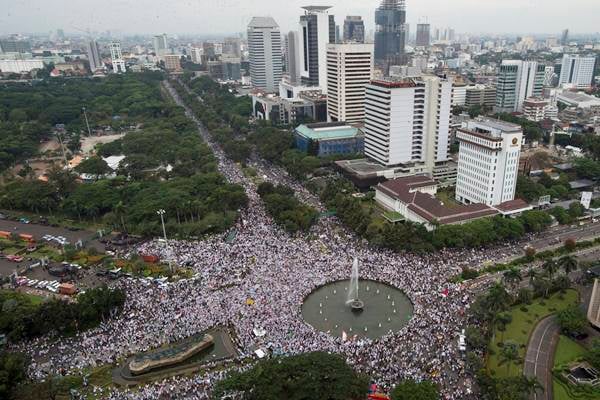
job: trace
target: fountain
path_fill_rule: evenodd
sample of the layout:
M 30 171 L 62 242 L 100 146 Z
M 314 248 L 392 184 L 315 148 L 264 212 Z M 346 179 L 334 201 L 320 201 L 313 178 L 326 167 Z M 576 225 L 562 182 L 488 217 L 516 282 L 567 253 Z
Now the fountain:
M 358 296 L 359 286 L 359 275 L 358 260 L 355 256 L 353 263 L 350 284 L 350 289 L 348 293 L 346 304 L 350 306 L 353 311 L 358 312 L 362 311 L 364 307 L 364 302 L 360 300 Z

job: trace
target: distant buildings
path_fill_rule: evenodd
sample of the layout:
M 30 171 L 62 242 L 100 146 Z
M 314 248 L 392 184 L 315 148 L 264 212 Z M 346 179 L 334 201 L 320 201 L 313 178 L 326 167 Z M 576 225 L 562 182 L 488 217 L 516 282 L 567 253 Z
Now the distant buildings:
M 573 107 L 583 109 L 597 108 L 600 107 L 600 98 L 594 96 L 588 95 L 582 92 L 561 91 L 563 92 L 557 93 L 557 102 L 561 103 L 569 107 Z
M 556 106 L 552 105 L 549 99 L 539 98 L 527 98 L 523 103 L 523 107 L 522 112 L 524 117 L 529 120 L 537 122 L 541 121 L 545 119 L 556 119 L 558 116 L 558 109 Z
M 25 40 L 15 39 L 2 39 L 0 42 L 0 52 L 7 53 L 31 53 L 32 49 L 31 46 L 31 42 Z
M 501 112 L 516 112 L 522 110 L 523 101 L 527 98 L 532 97 L 541 97 L 542 93 L 545 74 L 545 66 L 534 61 L 508 60 L 504 60 L 500 67 L 497 79 L 496 107 L 496 111 Z
M 347 16 L 344 22 L 344 26 L 343 39 L 344 42 L 350 42 L 365 43 L 365 29 L 364 22 L 361 16 Z
M 44 62 L 41 60 L 0 60 L 0 73 L 28 73 L 34 70 L 44 68 Z
M 301 39 L 299 34 L 295 31 L 290 31 L 287 36 L 287 74 L 289 79 L 289 83 L 293 85 L 298 85 L 301 81 L 301 71 L 302 69 L 300 55 L 300 51 Z
M 430 24 L 417 24 L 416 41 L 415 43 L 417 47 L 428 47 L 430 44 Z
M 444 163 L 449 160 L 449 153 L 452 85 L 452 81 L 434 76 L 424 76 L 417 78 L 410 78 L 399 80 L 374 80 L 367 86 L 366 95 L 365 142 L 365 154 L 371 159 L 387 167 L 410 164 L 423 164 L 425 173 L 433 173 L 437 165 Z
M 172 54 L 165 54 L 163 57 L 165 65 L 165 69 L 170 72 L 181 72 L 182 70 L 181 61 L 181 57 L 180 55 Z
M 327 75 L 327 45 L 330 43 L 335 43 L 335 25 L 334 16 L 328 14 L 329 6 L 304 6 L 305 14 L 300 17 L 300 25 L 299 30 L 301 37 L 299 49 L 299 54 L 301 70 L 301 80 L 303 85 L 310 86 L 319 86 L 324 93 L 328 92 L 326 83 Z
M 515 196 L 517 177 L 523 133 L 521 126 L 497 120 L 481 118 L 469 121 L 465 129 L 458 129 L 456 136 L 460 144 L 456 190 L 456 199 L 464 204 L 480 203 L 493 206 L 513 200 Z
M 587 57 L 578 55 L 567 54 L 563 55 L 561 71 L 559 80 L 559 84 L 564 87 L 571 87 L 581 89 L 589 88 L 592 84 L 596 60 L 596 56 L 589 56 Z
M 374 53 L 374 44 L 346 43 L 347 44 L 329 44 L 327 48 L 327 82 L 328 104 L 328 116 L 331 121 L 340 121 L 362 123 L 365 117 L 365 91 L 367 85 L 373 77 Z
M 118 42 L 112 42 L 109 44 L 109 48 L 111 56 L 112 67 L 114 73 L 126 73 L 126 65 L 122 55 L 121 44 Z
M 281 81 L 283 72 L 281 35 L 279 27 L 273 18 L 269 17 L 253 17 L 248 26 L 248 40 L 250 63 L 250 74 L 253 87 L 269 92 L 273 93 L 278 91 L 279 82 Z
M 496 103 L 496 87 L 491 85 L 476 84 L 476 85 L 468 86 L 466 89 L 465 106 L 469 108 L 475 106 L 483 106 L 492 108 Z
M 320 157 L 333 155 L 348 154 L 358 154 L 363 152 L 364 142 L 364 136 L 360 130 L 342 122 L 335 122 L 333 123 L 318 123 L 298 126 L 295 130 L 294 135 L 296 143 L 296 147 L 300 150 Z
M 375 15 L 376 30 L 375 37 L 375 58 L 378 63 L 395 64 L 400 64 L 404 56 L 406 40 L 406 12 L 404 0 L 382 0 L 380 7 L 376 10 Z
M 153 38 L 153 42 L 154 52 L 158 57 L 162 57 L 170 52 L 168 44 L 168 39 L 167 35 L 163 33 L 164 34 L 154 36 Z
M 561 36 L 561 45 L 565 46 L 568 45 L 569 41 L 569 29 L 564 29 Z
M 90 66 L 90 71 L 93 73 L 98 70 L 104 68 L 104 65 L 100 56 L 100 52 L 98 44 L 95 40 L 90 40 L 87 44 L 86 48 L 87 52 L 88 59 Z

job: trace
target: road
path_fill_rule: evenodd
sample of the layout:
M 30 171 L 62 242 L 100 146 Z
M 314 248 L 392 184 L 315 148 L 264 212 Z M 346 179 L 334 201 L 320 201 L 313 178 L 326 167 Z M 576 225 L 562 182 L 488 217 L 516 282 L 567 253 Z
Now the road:
M 532 396 L 532 400 L 553 400 L 553 384 L 552 371 L 554 359 L 554 355 L 558 341 L 560 329 L 555 319 L 555 316 L 551 316 L 540 321 L 531 335 L 528 344 L 523 371 L 525 376 L 537 379 L 544 389 L 539 391 Z

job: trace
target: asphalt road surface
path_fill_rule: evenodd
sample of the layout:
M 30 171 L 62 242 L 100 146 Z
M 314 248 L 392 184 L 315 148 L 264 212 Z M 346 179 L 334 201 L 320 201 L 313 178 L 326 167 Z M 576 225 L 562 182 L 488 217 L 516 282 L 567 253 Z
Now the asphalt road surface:
M 558 341 L 560 329 L 553 315 L 542 320 L 536 327 L 530 338 L 526 354 L 524 366 L 524 375 L 528 377 L 532 377 L 537 379 L 544 389 L 539 391 L 532 396 L 532 400 L 553 400 L 553 388 L 552 371 L 554 358 L 554 354 Z

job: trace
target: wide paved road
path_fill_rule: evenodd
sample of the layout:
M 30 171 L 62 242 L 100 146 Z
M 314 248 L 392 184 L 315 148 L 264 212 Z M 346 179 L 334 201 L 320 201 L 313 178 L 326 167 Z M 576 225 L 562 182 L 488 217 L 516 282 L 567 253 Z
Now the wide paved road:
M 534 400 L 553 400 L 552 373 L 554 354 L 558 341 L 560 329 L 553 315 L 539 322 L 531 336 L 529 341 L 524 364 L 524 375 L 528 377 L 532 377 L 537 379 L 544 389 L 539 391 L 531 397 Z

